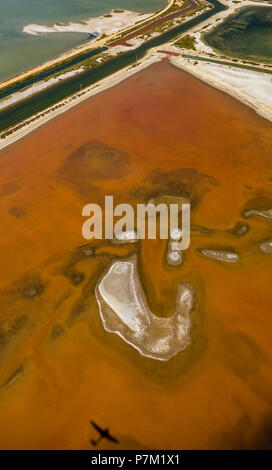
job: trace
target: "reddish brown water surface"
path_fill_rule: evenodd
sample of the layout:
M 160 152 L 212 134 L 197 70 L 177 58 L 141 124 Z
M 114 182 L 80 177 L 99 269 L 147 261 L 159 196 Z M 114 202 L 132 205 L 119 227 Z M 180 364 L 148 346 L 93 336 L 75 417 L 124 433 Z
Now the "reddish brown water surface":
M 0 448 L 46 448 L 91 449 L 90 438 L 98 437 L 89 424 L 90 418 L 107 428 L 120 440 L 119 448 L 209 448 L 247 448 L 266 447 L 271 444 L 272 404 L 271 279 L 272 255 L 260 253 L 259 243 L 272 237 L 271 221 L 260 217 L 243 219 L 243 209 L 268 209 L 272 207 L 272 125 L 245 106 L 164 61 L 141 72 L 117 86 L 81 104 L 0 153 L 0 210 L 1 224 L 0 247 L 1 266 L 0 277 Z M 94 287 L 113 259 L 137 255 L 141 281 L 151 310 L 157 315 L 166 316 L 174 311 L 177 284 L 188 281 L 195 287 L 196 295 L 191 346 L 169 361 L 162 362 L 144 358 L 116 335 L 105 332 L 102 326 L 94 293 Z M 166 241 L 154 240 L 119 246 L 103 241 L 93 243 L 94 252 L 85 251 L 81 230 L 83 205 L 92 202 L 103 203 L 105 194 L 113 194 L 116 202 L 147 202 L 151 197 L 165 195 L 189 197 L 192 203 L 192 240 L 181 267 L 170 267 L 165 262 Z M 239 254 L 239 262 L 232 264 L 218 262 L 200 255 L 198 248 L 228 249 Z M 248 224 L 249 231 L 241 237 L 231 230 L 238 221 Z M 115 445 L 101 441 L 101 449 Z M 214 229 L 208 234 L 198 226 Z

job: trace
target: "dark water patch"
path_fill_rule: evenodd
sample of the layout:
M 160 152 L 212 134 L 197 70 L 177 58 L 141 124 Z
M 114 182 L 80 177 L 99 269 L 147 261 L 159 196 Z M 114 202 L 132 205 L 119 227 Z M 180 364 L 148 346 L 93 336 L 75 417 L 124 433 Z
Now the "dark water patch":
M 61 324 L 57 323 L 52 326 L 52 327 L 50 335 L 50 340 L 52 341 L 56 340 L 59 336 L 63 334 L 65 331 L 64 327 Z
M 210 31 L 203 33 L 203 38 L 207 44 L 222 54 L 242 59 L 246 59 L 269 62 L 272 63 L 272 8 L 264 6 L 248 6 L 241 9 L 236 13 L 228 17 L 220 24 Z
M 56 302 L 55 305 L 55 310 L 59 309 L 68 298 L 70 297 L 71 293 L 71 289 L 67 289 Z
M 196 232 L 198 232 L 207 235 L 215 233 L 215 231 L 216 230 L 212 229 L 199 225 L 192 225 L 191 227 L 191 231 Z
M 242 236 L 246 234 L 249 230 L 249 225 L 245 223 L 238 221 L 233 228 L 229 230 L 230 233 L 237 236 Z
M 94 254 L 94 248 L 88 244 L 81 247 L 77 250 L 77 253 L 84 257 L 88 258 L 93 256 Z
M 17 218 L 22 218 L 26 216 L 26 214 L 23 208 L 16 206 L 9 208 L 9 213 L 13 216 Z
M 27 316 L 23 315 L 18 317 L 10 324 L 10 325 L 7 330 L 7 335 L 12 336 L 18 333 L 25 327 L 29 320 L 28 320 Z
M 30 324 L 29 318 L 25 315 L 20 315 L 22 316 L 17 317 L 4 327 L 0 328 L 0 349 L 3 349 L 16 335 L 20 334 L 23 329 Z
M 58 175 L 61 180 L 70 184 L 76 188 L 81 193 L 85 193 L 90 191 L 90 186 L 93 180 L 117 180 L 122 178 L 128 174 L 129 170 L 130 155 L 127 153 L 119 149 L 111 147 L 101 142 L 89 141 L 82 145 L 68 156 L 63 166 L 58 171 Z
M 266 196 L 257 196 L 247 201 L 243 208 L 243 211 L 256 210 L 262 211 L 271 209 L 272 207 L 272 197 Z
M 0 388 L 3 388 L 11 385 L 23 374 L 24 370 L 24 366 L 22 365 L 21 365 L 10 375 L 4 383 L 0 385 Z
M 100 261 L 100 263 L 97 267 L 95 276 L 90 276 L 87 281 L 83 288 L 79 299 L 75 303 L 72 307 L 67 317 L 66 321 L 66 325 L 69 327 L 73 325 L 73 323 L 82 318 L 86 315 L 88 315 L 89 309 L 90 304 L 92 301 L 96 303 L 95 296 L 95 288 L 97 281 L 104 271 L 108 261 L 104 259 Z
M 76 286 L 80 284 L 85 278 L 85 274 L 81 272 L 76 269 L 76 265 L 81 261 L 86 259 L 93 258 L 95 253 L 95 249 L 91 244 L 87 244 L 76 248 L 72 253 L 73 254 L 69 253 L 62 269 L 62 272 L 65 277 L 68 278 L 72 285 Z
M 80 284 L 84 279 L 85 277 L 84 273 L 79 272 L 71 270 L 68 270 L 64 272 L 64 275 L 69 279 L 72 284 L 72 285 L 76 286 Z
M 27 298 L 33 298 L 38 297 L 42 294 L 44 290 L 44 286 L 41 281 L 38 277 L 34 277 L 34 278 L 29 280 L 23 288 L 22 291 L 22 295 Z
M 93 245 L 94 244 L 88 243 L 90 244 L 83 245 L 75 249 L 71 256 L 71 257 L 68 263 L 68 269 L 70 269 L 76 265 L 76 264 L 82 260 L 90 258 L 93 258 L 95 254 L 95 249 Z
M 150 182 L 154 191 L 158 191 L 162 193 L 166 193 L 172 196 L 182 196 L 190 200 L 192 207 L 196 206 L 201 200 L 206 193 L 210 190 L 210 186 L 215 186 L 217 183 L 214 177 L 201 173 L 193 168 L 186 168 L 165 172 L 159 169 L 153 171 L 147 182 L 150 188 Z M 137 189 L 137 194 L 144 193 L 147 188 L 143 188 L 142 191 Z
M 0 195 L 0 197 L 11 195 L 19 191 L 19 187 L 16 181 L 11 181 L 6 183 L 1 186 Z
M 242 214 L 244 218 L 248 218 L 254 216 L 258 216 L 263 217 L 268 219 L 272 219 L 272 197 L 264 195 L 260 195 L 262 196 L 257 196 L 247 201 L 242 210 Z

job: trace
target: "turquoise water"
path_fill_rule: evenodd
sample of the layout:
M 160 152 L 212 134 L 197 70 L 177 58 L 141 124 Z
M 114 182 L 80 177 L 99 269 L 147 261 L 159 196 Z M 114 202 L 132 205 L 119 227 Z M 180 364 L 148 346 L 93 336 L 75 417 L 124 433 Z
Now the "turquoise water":
M 31 36 L 21 31 L 26 24 L 34 23 L 48 25 L 60 22 L 79 21 L 91 17 L 102 15 L 114 8 L 121 8 L 133 10 L 142 13 L 155 11 L 162 8 L 167 4 L 166 0 L 0 0 L 0 82 L 57 56 L 89 40 L 89 35 L 80 33 L 55 33 L 38 36 Z
M 137 48 L 124 53 L 93 69 L 86 70 L 80 74 L 80 80 L 75 76 L 72 77 L 29 97 L 28 99 L 19 102 L 1 111 L 0 112 L 0 131 L 19 123 L 24 120 L 67 97 L 83 88 L 90 85 L 131 64 L 143 57 L 146 52 L 151 48 L 160 46 L 166 42 L 172 40 L 178 35 L 197 25 L 202 21 L 207 20 L 220 11 L 225 9 L 222 3 L 216 0 L 209 0 L 215 8 L 205 12 L 198 16 L 146 42 Z

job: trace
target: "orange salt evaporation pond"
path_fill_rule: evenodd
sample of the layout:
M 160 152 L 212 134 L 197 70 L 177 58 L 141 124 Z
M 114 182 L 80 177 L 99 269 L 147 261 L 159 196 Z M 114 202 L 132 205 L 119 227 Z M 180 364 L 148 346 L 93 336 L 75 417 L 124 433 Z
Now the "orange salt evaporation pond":
M 272 207 L 272 125 L 245 106 L 166 62 L 155 64 L 115 87 L 86 101 L 0 153 L 1 285 L 0 306 L 0 443 L 2 449 L 91 449 L 90 439 L 98 437 L 88 421 L 93 419 L 119 439 L 119 446 L 101 440 L 100 448 L 149 448 L 184 449 L 265 448 L 271 445 L 272 404 L 271 280 L 272 254 L 259 248 L 272 238 L 270 211 Z M 133 256 L 137 259 L 139 278 L 150 310 L 155 316 L 166 317 L 174 312 L 178 285 L 182 282 L 190 284 L 196 293 L 192 313 L 191 344 L 168 361 L 146 358 L 119 336 L 104 330 L 95 295 L 95 288 L 115 260 L 127 260 Z M 103 204 L 105 194 L 114 194 L 115 203 L 128 202 L 134 204 L 156 198 L 188 198 L 192 205 L 191 221 L 192 227 L 190 248 L 184 253 L 182 265 L 170 266 L 166 261 L 167 240 L 142 240 L 135 243 L 114 244 L 104 240 L 86 243 L 81 236 L 82 206 L 91 202 Z M 235 262 L 226 262 L 215 254 L 236 253 Z

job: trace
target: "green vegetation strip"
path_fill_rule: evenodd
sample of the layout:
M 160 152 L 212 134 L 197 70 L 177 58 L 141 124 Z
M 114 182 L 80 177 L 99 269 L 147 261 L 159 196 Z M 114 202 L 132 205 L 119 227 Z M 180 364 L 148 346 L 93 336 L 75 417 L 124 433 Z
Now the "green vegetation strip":
M 57 73 L 65 71 L 66 72 L 73 66 L 78 65 L 96 55 L 108 49 L 105 47 L 101 48 L 92 50 L 87 53 L 76 55 L 71 59 L 67 61 L 61 61 L 56 65 L 52 67 L 47 69 L 41 73 L 34 74 L 29 78 L 16 83 L 6 87 L 0 91 L 0 99 L 1 99 L 10 95 L 17 91 L 20 91 L 39 81 L 44 80 L 56 75 Z
M 9 107 L 0 112 L 0 131 L 3 131 L 23 121 L 31 118 L 33 121 L 33 115 L 45 110 L 45 109 L 55 105 L 62 100 L 68 97 L 124 68 L 133 64 L 143 57 L 149 49 L 160 46 L 163 44 L 172 40 L 177 36 L 211 17 L 221 11 L 227 9 L 222 3 L 217 0 L 209 0 L 214 8 L 160 35 L 146 42 L 136 49 L 121 54 L 100 65 L 93 69 L 88 70 L 65 80 L 57 82 L 56 84 Z
M 193 36 L 187 35 L 183 37 L 175 42 L 174 45 L 181 48 L 193 50 L 196 50 L 195 45 L 196 40 L 195 39 Z

